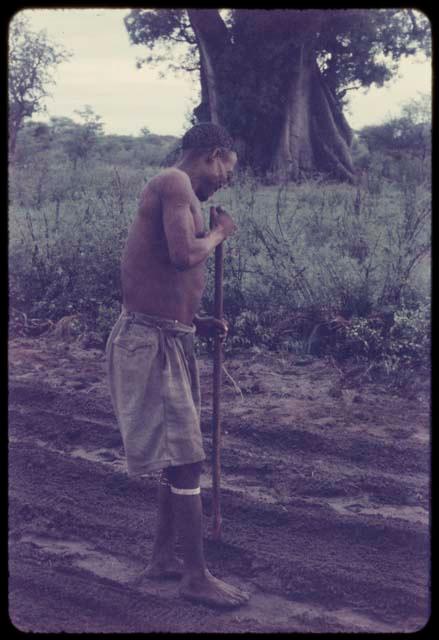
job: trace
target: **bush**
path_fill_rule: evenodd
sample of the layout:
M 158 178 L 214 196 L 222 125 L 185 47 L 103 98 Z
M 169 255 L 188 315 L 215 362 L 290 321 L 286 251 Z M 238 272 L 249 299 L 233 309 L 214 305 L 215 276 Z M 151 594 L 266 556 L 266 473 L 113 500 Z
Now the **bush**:
M 55 321 L 66 315 L 80 312 L 88 328 L 94 331 L 99 323 L 100 308 L 112 308 L 120 298 L 120 255 L 126 236 L 128 224 L 137 206 L 137 200 L 143 181 L 143 172 L 99 167 L 92 174 L 82 169 L 77 171 L 73 187 L 67 188 L 64 199 L 53 201 L 49 194 L 39 207 L 32 207 L 30 199 L 21 201 L 23 206 L 13 206 L 10 210 L 10 249 L 9 253 L 10 297 L 11 304 L 31 317 L 49 318 Z M 18 182 L 21 177 L 13 176 Z
M 217 199 L 236 215 L 239 231 L 226 245 L 225 290 L 229 292 L 228 309 L 253 308 L 253 304 L 262 309 L 283 304 L 292 309 L 331 306 L 346 316 L 365 315 L 375 308 L 389 303 L 399 305 L 407 297 L 428 298 L 428 289 L 417 291 L 411 278 L 415 265 L 428 255 L 430 244 L 430 200 L 428 192 L 421 188 L 382 184 L 374 189 L 311 182 L 286 188 L 258 188 L 250 179 Z
M 338 315 L 351 322 L 351 332 L 334 341 L 332 328 L 322 332 L 321 339 L 328 340 L 319 353 L 350 354 L 366 360 L 391 373 L 416 364 L 418 356 L 425 359 L 425 344 L 421 349 L 421 319 L 415 313 L 429 304 L 430 196 L 428 185 L 420 181 L 417 172 L 406 167 L 386 178 L 385 157 L 376 152 L 362 185 L 331 184 L 315 180 L 294 185 L 264 186 L 249 174 L 240 174 L 234 187 L 218 194 L 213 204 L 221 204 L 236 217 L 240 231 L 225 243 L 224 285 L 224 309 L 231 328 L 226 350 L 253 346 L 298 352 L 307 352 L 313 326 L 331 322 Z M 58 320 L 64 316 L 80 314 L 82 327 L 106 337 L 120 310 L 120 257 L 129 224 L 137 209 L 139 195 L 146 180 L 158 170 L 152 166 L 143 166 L 140 157 L 118 164 L 108 161 L 101 144 L 102 157 L 78 162 L 76 170 L 58 148 L 38 147 L 32 163 L 21 162 L 10 169 L 9 255 L 10 305 L 30 318 Z M 390 304 L 395 312 L 395 329 L 385 335 L 369 319 Z M 213 315 L 213 256 L 207 260 L 208 282 L 203 301 L 203 311 Z M 118 139 L 107 142 L 120 159 L 131 141 Z M 307 318 L 301 324 L 300 313 Z
M 343 355 L 352 357 L 358 361 L 368 363 L 369 369 L 373 374 L 391 377 L 396 384 L 408 382 L 414 370 L 424 367 L 429 367 L 431 352 L 430 333 L 431 327 L 429 306 L 425 305 L 415 309 L 410 309 L 403 307 L 395 311 L 392 323 L 388 323 L 385 318 L 376 315 L 371 318 L 353 318 L 350 324 L 345 327 L 342 351 Z

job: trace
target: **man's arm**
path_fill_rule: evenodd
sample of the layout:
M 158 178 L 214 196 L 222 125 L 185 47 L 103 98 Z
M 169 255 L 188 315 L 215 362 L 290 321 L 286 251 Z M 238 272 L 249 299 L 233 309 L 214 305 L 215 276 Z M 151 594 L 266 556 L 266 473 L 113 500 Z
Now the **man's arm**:
M 175 171 L 163 177 L 163 182 L 161 186 L 161 196 L 163 216 L 163 223 L 171 262 L 180 270 L 189 269 L 204 261 L 221 242 L 227 238 L 230 232 L 224 224 L 219 223 L 203 238 L 196 238 L 193 216 L 190 207 L 193 195 L 190 179 L 183 172 Z

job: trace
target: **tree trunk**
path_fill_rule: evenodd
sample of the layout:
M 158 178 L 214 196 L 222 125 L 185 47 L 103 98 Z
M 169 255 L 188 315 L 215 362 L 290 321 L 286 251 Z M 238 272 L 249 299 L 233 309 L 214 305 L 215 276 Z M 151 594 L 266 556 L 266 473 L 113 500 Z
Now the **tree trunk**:
M 283 120 L 277 146 L 275 149 L 271 164 L 271 170 L 280 177 L 287 179 L 298 180 L 302 173 L 313 169 L 315 162 L 311 139 L 311 124 L 310 117 L 311 95 L 311 65 L 308 59 L 310 54 L 305 50 L 305 46 L 301 45 L 296 62 L 292 65 L 290 83 L 287 94 Z
M 352 131 L 347 122 L 333 95 L 325 83 L 316 62 L 314 62 L 314 79 L 312 85 L 312 98 L 311 111 L 313 142 L 316 158 L 316 166 L 319 171 L 332 174 L 341 179 L 355 182 L 355 173 L 350 148 L 353 137 Z
M 210 121 L 220 125 L 219 91 L 218 82 L 221 56 L 229 43 L 229 37 L 225 26 L 217 10 L 188 10 L 189 18 L 197 40 L 200 54 L 200 67 L 202 102 L 197 108 L 197 118 L 201 121 Z
M 350 147 L 352 140 L 352 132 L 329 89 L 325 84 L 318 67 L 310 52 L 302 45 L 297 55 L 297 59 L 292 66 L 282 125 L 277 146 L 272 159 L 271 170 L 281 178 L 295 181 L 316 171 L 333 175 L 339 178 L 353 182 L 355 178 L 355 172 L 352 162 Z
M 9 133 L 9 160 L 12 164 L 13 163 L 15 158 L 16 146 L 17 139 L 18 129 L 17 127 L 11 127 Z
M 20 112 L 13 115 L 9 113 L 9 138 L 8 142 L 9 160 L 10 162 L 14 162 L 15 156 L 18 133 L 22 125 L 23 117 Z
M 206 40 L 200 34 L 198 38 L 199 42 L 200 55 L 201 59 L 201 71 L 205 87 L 205 92 L 207 95 L 207 99 L 209 106 L 209 121 L 219 125 L 220 122 L 218 104 L 218 93 L 216 80 L 216 76 L 212 60 L 210 56 Z
M 245 52 L 254 52 L 255 41 L 250 40 L 244 45 L 231 42 L 227 29 L 217 10 L 187 10 L 197 40 L 200 56 L 201 103 L 194 111 L 198 121 L 210 121 L 224 125 L 235 138 L 241 165 L 244 157 L 253 168 L 265 173 L 272 173 L 277 179 L 295 181 L 318 172 L 344 180 L 355 182 L 355 173 L 350 150 L 352 132 L 334 96 L 326 84 L 316 62 L 312 38 L 302 37 L 287 55 L 285 62 L 270 58 L 258 58 L 263 63 L 272 60 L 277 67 L 271 76 L 254 64 L 249 71 L 245 64 Z M 271 101 L 279 109 L 276 115 L 265 107 L 273 80 L 280 71 L 286 79 L 279 84 L 274 81 Z M 241 114 L 241 119 L 231 121 L 231 111 Z M 251 23 L 252 13 L 247 16 L 247 23 Z M 241 33 L 246 38 L 245 27 Z

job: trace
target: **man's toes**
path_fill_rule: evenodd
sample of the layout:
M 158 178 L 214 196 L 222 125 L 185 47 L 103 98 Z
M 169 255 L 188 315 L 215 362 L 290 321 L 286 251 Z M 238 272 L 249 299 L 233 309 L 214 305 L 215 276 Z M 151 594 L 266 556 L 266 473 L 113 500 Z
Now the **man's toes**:
M 249 596 L 244 592 L 240 589 L 226 583 L 221 583 L 218 587 L 218 592 L 229 601 L 236 604 L 242 604 L 249 600 Z
M 234 586 L 227 585 L 227 588 L 224 588 L 225 591 L 232 596 L 238 599 L 242 599 L 243 595 L 242 590 L 232 587 Z
M 249 599 L 249 595 L 244 591 L 241 589 L 236 588 L 232 590 L 234 591 L 230 591 L 230 595 L 232 596 L 241 602 L 245 602 Z
M 235 595 L 233 595 L 222 590 L 215 595 L 215 600 L 220 604 L 228 605 L 233 606 L 239 606 L 241 603 L 240 599 Z
M 242 605 L 248 602 L 249 600 L 249 596 L 242 593 L 240 593 L 233 596 L 233 598 L 234 602 L 239 605 Z
M 240 599 L 244 598 L 245 599 L 249 598 L 248 594 L 242 589 L 240 587 L 236 587 L 230 583 L 224 582 L 216 578 L 215 579 L 216 583 L 221 590 L 225 591 L 231 595 L 236 597 Z
M 207 606 L 232 608 L 240 606 L 246 602 L 236 594 L 231 593 L 222 587 L 212 584 L 203 591 L 199 590 L 194 591 L 189 588 L 180 588 L 180 595 L 190 600 L 208 605 Z

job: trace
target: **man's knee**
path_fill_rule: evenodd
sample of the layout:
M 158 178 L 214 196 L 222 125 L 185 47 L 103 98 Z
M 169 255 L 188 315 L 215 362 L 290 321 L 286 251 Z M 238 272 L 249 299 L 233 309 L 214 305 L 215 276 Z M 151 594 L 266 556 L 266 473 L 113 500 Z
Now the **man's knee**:
M 168 479 L 173 487 L 180 489 L 195 489 L 200 487 L 200 478 L 202 467 L 202 462 L 197 462 L 195 463 L 172 467 L 168 467 L 166 470 Z

